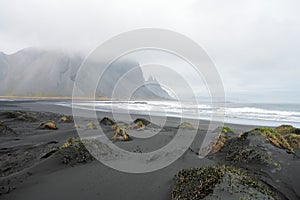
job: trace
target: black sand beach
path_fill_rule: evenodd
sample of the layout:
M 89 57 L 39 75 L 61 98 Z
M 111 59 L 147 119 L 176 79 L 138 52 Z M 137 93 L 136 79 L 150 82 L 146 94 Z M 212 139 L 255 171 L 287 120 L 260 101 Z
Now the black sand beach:
M 15 200 L 22 199 L 103 199 L 173 199 L 177 199 L 172 192 L 178 180 L 175 176 L 180 170 L 196 167 L 229 165 L 245 171 L 254 178 L 263 183 L 280 199 L 299 199 L 300 195 L 299 148 L 293 148 L 293 152 L 289 152 L 283 145 L 280 149 L 269 142 L 257 143 L 257 138 L 246 135 L 244 140 L 237 140 L 238 134 L 253 130 L 256 126 L 230 124 L 226 124 L 233 132 L 230 138 L 226 137 L 226 143 L 214 153 L 209 154 L 205 159 L 198 159 L 197 142 L 193 143 L 181 158 L 165 168 L 154 172 L 139 174 L 124 173 L 110 168 L 94 159 L 85 151 L 80 148 L 80 158 L 73 152 L 79 149 L 61 148 L 68 138 L 79 137 L 74 126 L 74 122 L 62 122 L 60 117 L 65 116 L 72 118 L 72 112 L 71 108 L 42 103 L 46 101 L 31 100 L 24 101 L 0 101 L 0 121 L 5 124 L 5 128 L 1 129 L 0 146 L 1 175 L 0 180 L 0 199 L 11 199 Z M 149 142 L 144 142 L 140 139 L 133 139 L 125 142 L 121 141 L 115 142 L 118 146 L 131 151 L 147 152 L 165 145 L 172 137 L 176 133 L 178 122 L 177 118 L 169 118 L 164 128 L 164 133 Z M 210 192 L 205 199 L 238 199 L 246 193 L 225 192 L 224 187 L 222 192 L 216 189 Z M 53 120 L 58 128 L 54 130 L 36 128 L 45 120 Z M 208 121 L 200 121 L 200 125 L 196 139 L 200 140 L 206 132 Z M 253 154 L 252 147 L 269 155 L 266 159 L 263 154 Z M 112 116 L 106 113 L 99 113 L 99 118 Z M 260 199 L 267 197 L 258 195 L 247 199 Z M 275 199 L 272 192 L 269 199 Z M 241 158 L 234 154 L 240 152 Z M 144 116 L 134 116 L 139 119 Z M 219 182 L 218 187 L 223 184 Z

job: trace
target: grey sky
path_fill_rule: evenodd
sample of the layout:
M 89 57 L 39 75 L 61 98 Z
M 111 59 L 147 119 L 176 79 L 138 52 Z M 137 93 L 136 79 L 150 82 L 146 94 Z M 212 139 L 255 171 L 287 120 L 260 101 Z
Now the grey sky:
M 261 0 L 237 1 L 230 0 L 224 1 L 208 0 L 204 1 L 194 0 L 172 0 L 168 1 L 158 0 L 143 1 L 139 0 L 114 1 L 70 0 L 53 0 L 49 1 L 39 0 L 0 0 L 0 51 L 7 53 L 12 53 L 23 48 L 31 46 L 41 46 L 66 49 L 72 51 L 80 51 L 89 52 L 102 42 L 117 34 L 134 29 L 147 27 L 164 28 L 182 33 L 200 44 L 214 61 L 222 77 L 227 96 L 230 101 L 236 99 L 254 101 L 280 101 L 299 102 L 300 98 L 299 88 L 300 60 L 299 54 L 300 40 L 300 1 L 276 0 L 263 1 Z

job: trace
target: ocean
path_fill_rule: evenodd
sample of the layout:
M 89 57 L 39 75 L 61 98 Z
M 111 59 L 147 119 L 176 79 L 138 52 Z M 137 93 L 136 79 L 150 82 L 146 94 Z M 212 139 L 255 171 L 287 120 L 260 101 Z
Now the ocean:
M 177 117 L 210 120 L 214 112 L 218 112 L 224 109 L 225 113 L 224 118 L 224 123 L 229 123 L 253 125 L 264 126 L 278 126 L 284 124 L 288 124 L 300 128 L 300 104 L 291 104 L 287 103 L 283 104 L 265 103 L 237 103 L 229 102 L 225 104 L 225 108 L 213 106 L 209 103 L 202 102 L 197 105 L 187 102 L 183 102 L 181 103 L 173 101 L 77 101 L 73 103 L 74 107 L 82 109 L 94 109 L 98 111 L 106 112 L 123 113 L 138 114 L 158 116 L 162 116 Z M 63 106 L 71 107 L 72 103 L 69 101 L 60 101 L 55 104 Z

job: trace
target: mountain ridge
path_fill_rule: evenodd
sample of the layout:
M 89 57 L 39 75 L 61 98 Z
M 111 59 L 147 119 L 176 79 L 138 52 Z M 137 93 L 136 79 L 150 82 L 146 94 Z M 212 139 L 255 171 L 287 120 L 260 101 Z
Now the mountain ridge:
M 26 48 L 11 54 L 6 54 L 0 51 L 0 95 L 5 96 L 49 97 L 56 96 L 72 96 L 73 86 L 77 72 L 85 56 L 77 53 L 68 53 L 61 50 L 49 50 L 33 47 L 31 48 Z M 142 85 L 148 82 L 144 79 L 142 70 L 137 62 L 122 60 L 108 68 L 108 70 L 99 85 L 96 91 L 96 96 L 112 97 L 112 93 L 117 82 L 123 87 L 120 94 L 114 97 L 119 98 L 129 97 L 121 95 L 128 95 L 125 91 L 130 88 L 131 85 Z M 166 96 L 166 91 L 160 87 L 158 82 L 155 87 L 156 92 L 146 87 L 141 87 L 137 93 L 138 95 L 134 96 L 135 92 L 134 92 L 132 97 L 136 99 L 145 99 L 149 98 L 154 99 L 171 99 L 171 97 Z M 129 71 L 133 71 L 133 73 L 124 78 L 123 75 Z

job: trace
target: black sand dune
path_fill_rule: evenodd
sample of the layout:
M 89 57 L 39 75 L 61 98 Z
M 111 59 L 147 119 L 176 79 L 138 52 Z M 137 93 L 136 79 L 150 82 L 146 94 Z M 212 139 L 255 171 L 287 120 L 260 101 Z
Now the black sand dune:
M 197 199 L 257 199 L 299 199 L 300 194 L 299 149 L 294 147 L 292 153 L 290 148 L 278 147 L 261 135 L 244 135 L 244 137 L 237 137 L 241 134 L 256 128 L 251 126 L 233 125 L 228 125 L 233 131 L 224 133 L 226 139 L 218 141 L 220 147 L 203 159 L 199 159 L 197 155 L 198 150 L 197 141 L 186 151 L 182 157 L 170 165 L 160 170 L 154 172 L 141 174 L 132 174 L 117 171 L 106 166 L 93 158 L 78 139 L 78 135 L 74 127 L 71 115 L 71 109 L 49 104 L 41 104 L 41 101 L 21 101 L 17 102 L 1 102 L 0 109 L 0 159 L 1 163 L 0 192 L 0 199 L 120 199 L 173 199 L 187 199 L 198 194 Z M 135 152 L 150 152 L 167 144 L 173 137 L 177 130 L 178 120 L 170 118 L 160 133 L 146 141 L 140 138 L 134 138 L 130 141 L 116 141 L 115 144 L 124 149 Z M 200 127 L 197 134 L 196 140 L 201 140 L 207 128 L 207 121 L 200 121 Z M 57 125 L 57 130 L 52 130 L 47 127 L 40 127 L 41 123 L 50 120 Z M 149 133 L 159 127 L 151 123 L 142 130 L 133 129 L 136 131 L 144 131 Z M 101 124 L 110 138 L 114 132 L 109 124 Z M 106 113 L 99 113 L 99 121 L 103 116 L 113 117 Z M 70 121 L 62 121 L 63 116 L 69 117 Z M 143 118 L 143 116 L 135 116 L 135 118 Z M 228 182 L 233 177 L 235 181 Z

